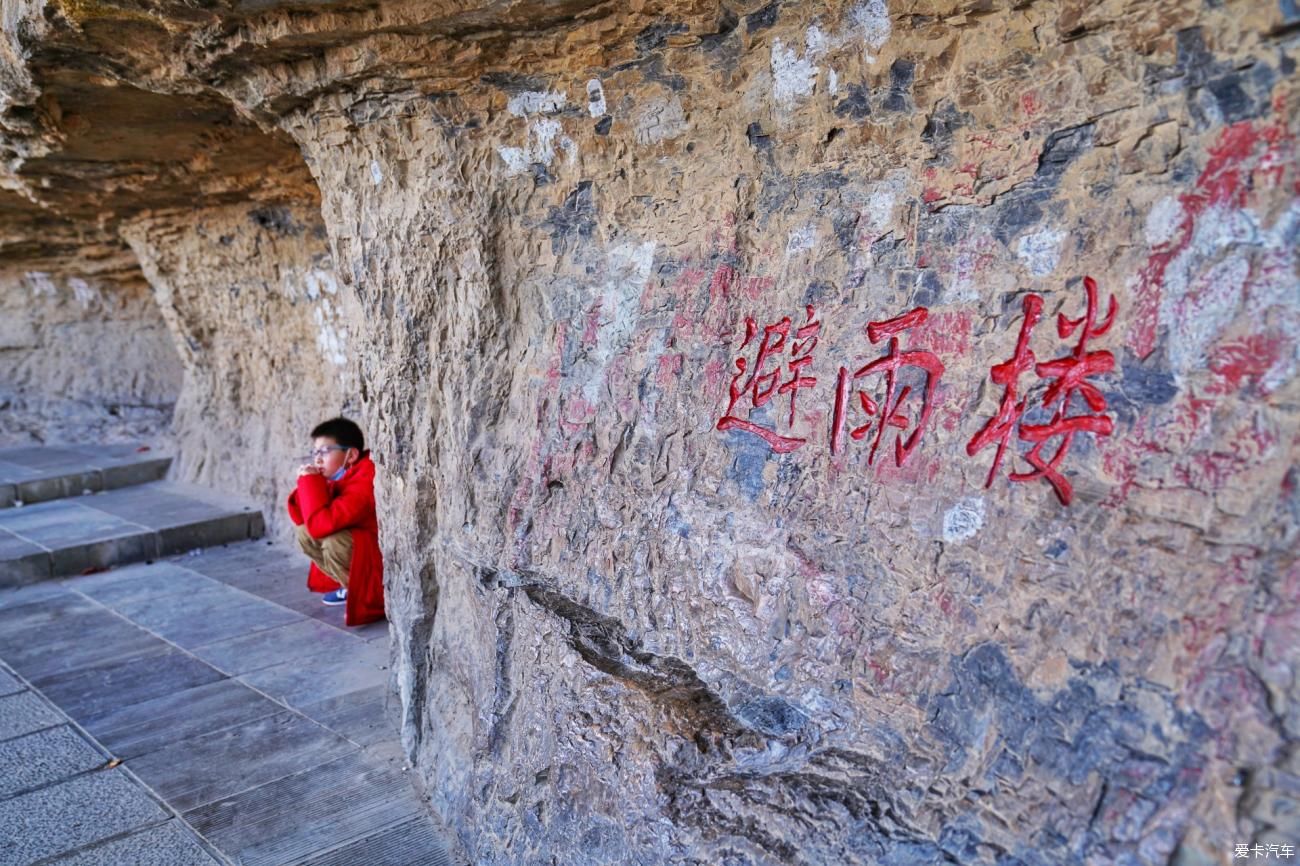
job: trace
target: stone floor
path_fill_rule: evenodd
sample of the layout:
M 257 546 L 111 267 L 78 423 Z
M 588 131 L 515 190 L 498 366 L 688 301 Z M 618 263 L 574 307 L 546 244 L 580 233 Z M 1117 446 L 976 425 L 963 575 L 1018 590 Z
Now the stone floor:
M 117 864 L 175 866 L 194 864 L 362 864 L 366 866 L 438 866 L 453 863 L 442 837 L 411 785 L 389 712 L 387 623 L 345 629 L 342 607 L 327 607 L 305 589 L 306 559 L 262 541 L 245 541 L 164 560 L 122 566 L 94 574 L 0 588 L 0 864 Z M 143 510 L 152 484 L 130 488 Z M 2 514 L 30 513 L 41 506 L 23 506 Z

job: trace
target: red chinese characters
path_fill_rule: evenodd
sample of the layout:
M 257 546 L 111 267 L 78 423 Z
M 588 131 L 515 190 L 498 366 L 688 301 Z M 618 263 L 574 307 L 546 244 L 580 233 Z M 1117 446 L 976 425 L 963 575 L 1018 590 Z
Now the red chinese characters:
M 817 379 L 806 372 L 812 361 L 821 325 L 815 318 L 814 307 L 806 306 L 806 322 L 791 335 L 792 321 L 788 316 L 773 324 L 765 325 L 752 369 L 746 356 L 735 358 L 736 372 L 730 384 L 728 407 L 716 426 L 719 431 L 740 430 L 758 436 L 777 453 L 788 453 L 801 447 L 807 440 L 803 438 L 779 434 L 774 430 L 749 420 L 749 413 L 764 406 L 776 396 L 789 396 L 788 428 L 795 424 L 798 391 L 816 386 Z M 757 327 L 752 317 L 745 317 L 746 333 L 742 350 L 753 342 L 757 334 Z M 743 418 L 737 413 L 738 404 L 742 405 L 746 397 L 748 405 Z M 789 361 L 784 357 L 789 346 Z
M 1113 431 L 1113 421 L 1104 412 L 1107 403 L 1101 391 L 1087 379 L 1114 370 L 1114 358 L 1110 351 L 1089 351 L 1088 341 L 1105 335 L 1114 321 L 1118 305 L 1112 294 L 1104 321 L 1097 322 L 1097 283 L 1090 277 L 1085 277 L 1086 309 L 1084 316 L 1074 320 L 1058 315 L 1057 332 L 1064 340 L 1079 332 L 1078 342 L 1068 356 L 1037 364 L 1027 343 L 1041 313 L 1042 299 L 1033 294 L 1024 299 L 1024 318 L 1014 357 L 991 368 L 991 379 L 1005 388 L 999 410 L 968 443 L 965 450 L 972 456 L 995 441 L 999 445 L 985 486 L 991 486 L 1014 428 L 1019 425 L 1018 438 L 1033 445 L 1024 457 L 1034 470 L 1009 473 L 1010 480 L 1020 482 L 1044 478 L 1053 488 L 1060 502 L 1067 506 L 1072 502 L 1073 488 L 1060 469 L 1076 434 L 1084 432 L 1107 436 Z M 1043 408 L 1056 410 L 1047 424 L 1019 424 L 1028 400 L 1017 400 L 1018 378 L 1032 366 L 1039 377 L 1052 381 L 1043 394 Z M 1076 394 L 1091 412 L 1072 414 Z M 1055 450 L 1045 454 L 1055 441 Z
M 841 367 L 838 375 L 831 441 L 832 453 L 839 454 L 844 448 L 844 434 L 851 402 L 849 391 L 859 379 L 882 373 L 885 379 L 883 402 L 877 403 L 864 389 L 856 392 L 861 409 L 871 420 L 850 430 L 848 435 L 856 441 L 865 438 L 874 424 L 875 431 L 868 457 L 868 464 L 872 466 L 887 426 L 906 432 L 912 420 L 901 408 L 913 390 L 909 384 L 898 387 L 898 373 L 906 367 L 917 367 L 927 375 L 921 398 L 921 407 L 910 435 L 905 438 L 902 431 L 894 439 L 894 458 L 896 466 L 901 466 L 919 444 L 921 435 L 933 411 L 935 389 L 946 367 L 933 352 L 912 350 L 899 351 L 900 335 L 909 329 L 924 324 L 928 315 L 927 308 L 917 307 L 909 312 L 885 321 L 869 323 L 866 330 L 868 338 L 873 345 L 888 337 L 889 347 L 887 354 L 865 365 L 850 375 L 848 368 Z

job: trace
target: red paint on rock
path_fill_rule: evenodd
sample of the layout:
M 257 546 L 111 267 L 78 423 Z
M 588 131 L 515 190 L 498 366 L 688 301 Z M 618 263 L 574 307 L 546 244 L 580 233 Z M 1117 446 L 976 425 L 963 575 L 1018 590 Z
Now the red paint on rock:
M 1172 238 L 1154 248 L 1146 263 L 1139 272 L 1134 301 L 1134 313 L 1127 337 L 1127 345 L 1140 360 L 1149 356 L 1155 346 L 1165 274 L 1172 260 L 1186 249 L 1194 235 L 1196 222 L 1209 207 L 1225 205 L 1236 208 L 1245 207 L 1253 184 L 1246 164 L 1263 141 L 1265 148 L 1254 169 L 1274 185 L 1280 183 L 1283 170 L 1293 162 L 1294 138 L 1281 121 L 1258 130 L 1251 121 L 1242 121 L 1225 128 L 1209 152 L 1209 158 L 1191 191 L 1178 197 L 1184 215 Z

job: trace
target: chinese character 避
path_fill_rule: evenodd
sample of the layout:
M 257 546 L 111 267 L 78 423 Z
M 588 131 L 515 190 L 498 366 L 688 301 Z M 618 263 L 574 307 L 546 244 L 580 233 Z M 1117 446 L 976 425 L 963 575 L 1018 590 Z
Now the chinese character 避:
M 761 408 L 776 395 L 789 395 L 788 427 L 793 427 L 796 415 L 796 400 L 799 390 L 815 386 L 818 379 L 803 372 L 813 361 L 812 353 L 817 343 L 821 325 L 815 318 L 814 308 L 810 305 L 806 307 L 806 322 L 794 332 L 794 339 L 790 340 L 791 320 L 787 315 L 775 324 L 765 325 L 752 370 L 745 355 L 735 359 L 736 372 L 730 384 L 730 399 L 725 413 L 715 427 L 721 431 L 736 429 L 751 433 L 759 437 L 778 453 L 790 453 L 806 443 L 804 438 L 783 435 L 753 422 L 736 414 L 738 404 L 747 396 L 750 410 Z M 745 317 L 746 334 L 741 349 L 748 347 L 758 333 L 753 317 Z M 790 361 L 783 363 L 789 377 L 782 382 L 783 362 L 787 344 L 790 343 Z M 772 365 L 770 372 L 764 372 L 770 361 Z
M 851 403 L 849 392 L 853 382 L 868 376 L 884 373 L 885 381 L 883 402 L 879 404 L 864 391 L 858 390 L 857 395 L 863 413 L 874 419 L 875 433 L 868 456 L 868 464 L 872 465 L 887 426 L 906 431 L 911 419 L 899 409 L 912 391 L 911 385 L 906 385 L 896 389 L 898 372 L 905 367 L 917 367 L 926 373 L 921 408 L 910 436 L 905 439 L 901 431 L 894 441 L 895 466 L 901 466 L 919 444 L 920 437 L 934 409 L 934 391 L 946 367 L 934 353 L 915 350 L 899 351 L 899 334 L 925 322 L 928 315 L 927 308 L 920 307 L 886 321 L 869 323 L 865 331 L 872 345 L 889 338 L 888 354 L 865 365 L 850 375 L 848 368 L 841 367 L 838 376 L 831 440 L 832 453 L 838 454 L 842 451 L 847 412 Z M 862 440 L 872 427 L 872 420 L 849 431 L 850 438 Z

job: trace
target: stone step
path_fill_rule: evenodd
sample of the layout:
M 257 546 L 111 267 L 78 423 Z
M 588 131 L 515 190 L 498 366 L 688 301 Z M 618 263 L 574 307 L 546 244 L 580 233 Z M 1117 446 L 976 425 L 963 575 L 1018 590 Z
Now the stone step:
M 262 513 L 247 502 L 197 485 L 156 481 L 71 499 L 60 499 L 0 511 L 0 587 L 20 586 L 49 578 L 80 574 L 126 563 L 149 560 L 234 541 L 261 537 L 265 530 Z
M 165 477 L 171 462 L 170 456 L 151 450 L 148 446 L 132 443 L 104 445 L 66 445 L 54 447 L 20 447 L 0 449 L 0 508 L 50 501 L 161 480 Z

